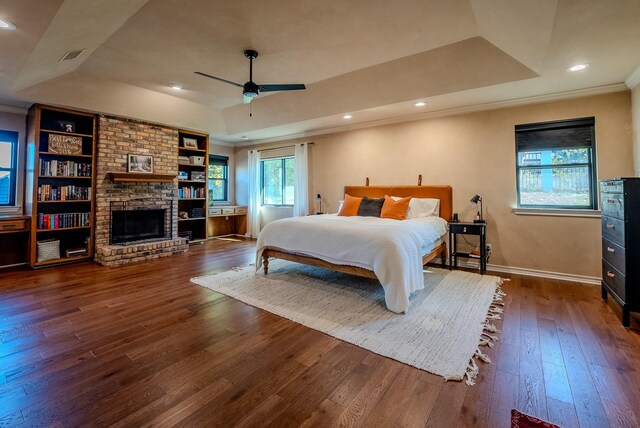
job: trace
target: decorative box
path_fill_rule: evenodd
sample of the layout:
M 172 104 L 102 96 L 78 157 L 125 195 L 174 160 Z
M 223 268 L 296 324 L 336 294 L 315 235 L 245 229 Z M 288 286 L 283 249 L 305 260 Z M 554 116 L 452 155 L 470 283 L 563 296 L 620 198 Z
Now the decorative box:
M 188 172 L 184 171 L 178 171 L 178 179 L 181 180 L 187 180 L 189 179 L 189 175 Z
M 246 214 L 247 212 L 247 207 L 241 206 L 243 207 L 236 207 L 234 210 L 235 213 L 238 214 Z
M 220 208 L 210 208 L 208 209 L 208 213 L 211 217 L 211 215 L 221 215 L 222 213 L 222 209 Z
M 204 160 L 206 159 L 202 156 L 189 156 L 189 163 L 196 165 L 204 165 Z

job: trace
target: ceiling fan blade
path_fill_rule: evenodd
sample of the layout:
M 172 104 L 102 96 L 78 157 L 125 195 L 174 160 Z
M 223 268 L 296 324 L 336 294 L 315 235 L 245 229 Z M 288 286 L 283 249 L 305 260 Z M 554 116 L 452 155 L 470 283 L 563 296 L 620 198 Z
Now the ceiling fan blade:
M 259 85 L 259 90 L 262 92 L 285 91 L 296 90 L 306 90 L 306 86 L 303 84 L 268 84 L 266 85 Z
M 253 98 L 254 97 L 243 96 L 243 104 L 250 104 Z
M 220 81 L 229 84 L 240 87 L 243 87 L 243 85 L 238 83 L 233 82 L 228 80 L 213 76 L 202 72 L 196 71 L 194 73 L 199 75 L 205 77 Z

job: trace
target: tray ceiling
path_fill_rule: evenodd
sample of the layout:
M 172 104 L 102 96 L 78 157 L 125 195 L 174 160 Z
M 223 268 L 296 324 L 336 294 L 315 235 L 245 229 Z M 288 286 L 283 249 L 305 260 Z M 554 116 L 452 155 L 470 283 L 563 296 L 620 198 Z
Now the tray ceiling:
M 197 0 L 27 0 L 0 4 L 0 17 L 16 23 L 17 31 L 0 31 L 0 104 L 23 105 L 37 101 L 132 117 L 211 132 L 220 141 L 241 141 L 241 135 L 257 140 L 342 126 L 342 114 L 352 114 L 351 123 L 417 114 L 413 104 L 417 99 L 427 101 L 424 112 L 621 84 L 640 64 L 640 25 L 640 2 L 488 0 L 408 0 L 401 2 L 328 0 L 324 1 L 244 0 L 223 3 Z M 300 92 L 262 94 L 250 106 L 242 104 L 241 89 L 192 74 L 201 71 L 243 84 L 248 78 L 248 63 L 241 52 L 249 47 L 261 53 L 254 65 L 254 80 L 258 83 L 306 83 L 308 90 Z M 591 64 L 586 72 L 567 74 L 566 67 L 583 62 Z M 76 60 L 59 62 L 65 51 L 86 49 Z M 179 83 L 184 90 L 170 89 L 169 83 Z

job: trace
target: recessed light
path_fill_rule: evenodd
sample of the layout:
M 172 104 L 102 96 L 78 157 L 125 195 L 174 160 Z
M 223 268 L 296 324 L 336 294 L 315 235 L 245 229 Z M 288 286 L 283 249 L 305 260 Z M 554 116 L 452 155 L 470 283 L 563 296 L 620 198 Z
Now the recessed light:
M 347 114 L 348 115 L 344 115 L 343 118 L 344 119 L 351 119 L 352 117 L 351 115 Z
M 12 23 L 8 21 L 4 20 L 0 20 L 0 29 L 11 30 L 15 30 L 16 28 L 16 26 Z
M 183 89 L 181 85 L 176 83 L 173 83 L 169 84 L 170 87 L 175 90 L 181 90 Z
M 584 70 L 589 67 L 589 64 L 577 64 L 573 66 L 572 66 L 567 69 L 568 72 L 575 72 Z
M 416 105 L 414 106 L 418 107 L 422 107 L 426 105 L 426 102 L 418 102 L 414 104 Z

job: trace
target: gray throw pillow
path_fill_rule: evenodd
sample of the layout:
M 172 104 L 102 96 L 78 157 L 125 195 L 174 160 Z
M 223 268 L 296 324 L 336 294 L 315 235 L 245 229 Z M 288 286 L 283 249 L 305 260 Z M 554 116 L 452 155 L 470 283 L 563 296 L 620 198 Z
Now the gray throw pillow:
M 381 210 L 384 203 L 384 198 L 378 198 L 370 199 L 366 197 L 363 197 L 359 207 L 357 215 L 359 216 L 363 216 L 380 217 Z

